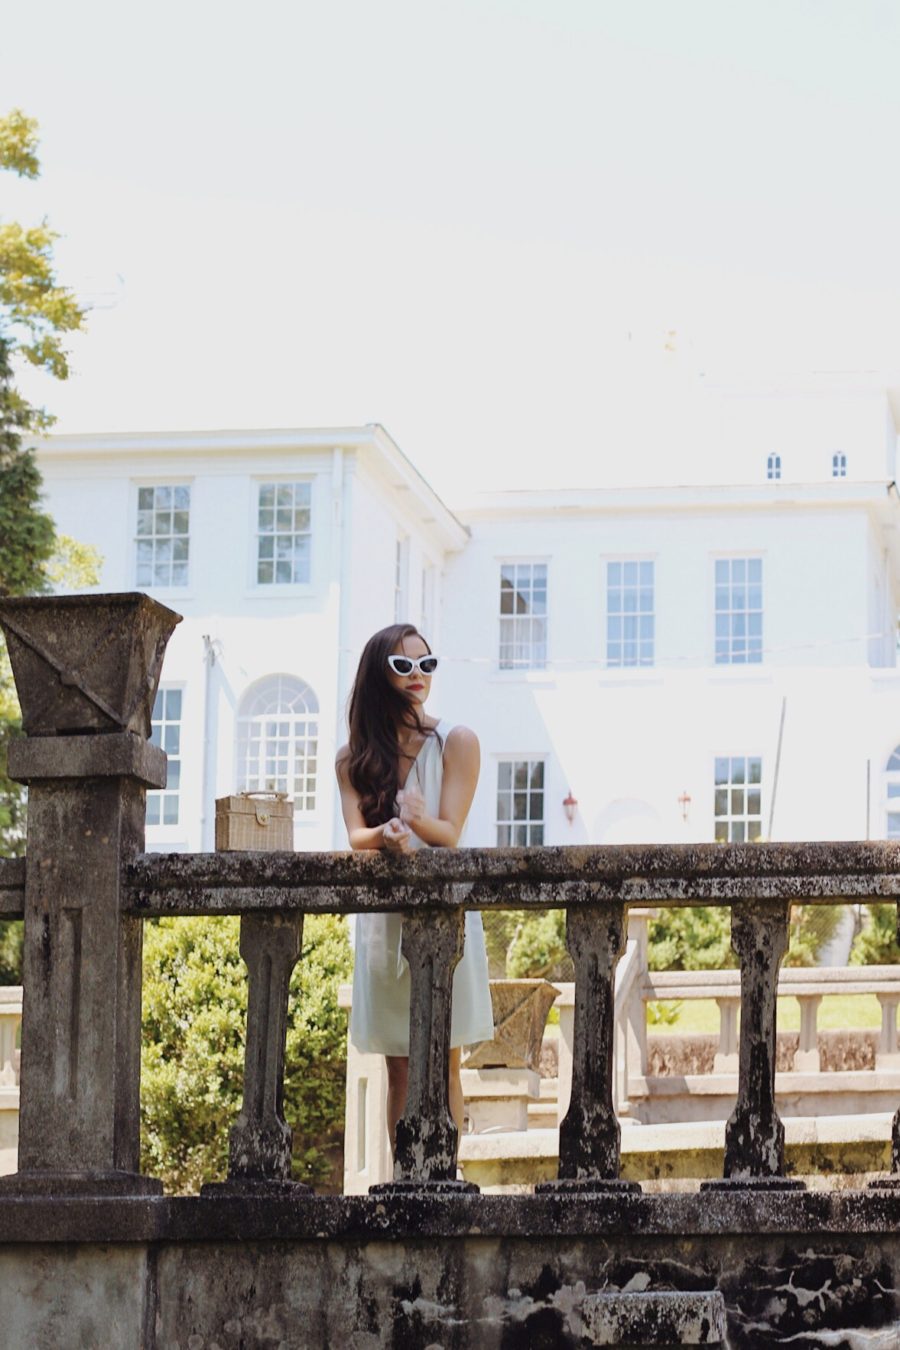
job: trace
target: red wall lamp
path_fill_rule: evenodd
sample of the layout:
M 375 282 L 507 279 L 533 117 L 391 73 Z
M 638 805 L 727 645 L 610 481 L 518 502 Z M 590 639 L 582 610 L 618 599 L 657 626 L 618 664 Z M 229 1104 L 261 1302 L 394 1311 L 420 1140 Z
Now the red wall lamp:
M 563 806 L 566 817 L 570 825 L 574 823 L 578 807 L 578 801 L 569 790 L 568 794 L 563 800 Z

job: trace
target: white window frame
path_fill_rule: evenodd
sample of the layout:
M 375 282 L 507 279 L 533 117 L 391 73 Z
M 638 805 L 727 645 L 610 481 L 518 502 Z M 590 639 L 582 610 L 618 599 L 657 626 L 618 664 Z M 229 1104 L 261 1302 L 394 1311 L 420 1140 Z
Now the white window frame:
M 603 608 L 603 664 L 607 670 L 645 670 L 654 668 L 656 663 L 656 558 L 652 555 L 623 555 L 608 555 L 603 559 L 602 578 Z M 637 591 L 638 607 L 628 611 L 624 606 L 626 584 L 623 575 L 618 589 L 622 592 L 623 608 L 618 611 L 610 609 L 610 568 L 617 566 L 624 568 L 632 565 L 638 567 L 638 579 L 631 588 Z M 629 640 L 636 642 L 638 649 L 638 659 L 634 661 L 625 661 L 626 639 L 624 635 L 624 622 L 631 616 L 640 621 L 649 619 L 652 631 L 649 639 L 639 637 Z M 618 618 L 623 619 L 623 636 L 615 640 L 622 649 L 621 659 L 613 659 L 611 653 L 610 622 Z M 642 592 L 647 590 L 640 576 L 641 569 L 649 565 L 651 569 L 650 607 L 647 611 L 640 608 Z M 650 660 L 641 660 L 640 647 L 649 641 L 650 647 Z
M 153 719 L 151 726 L 151 742 L 161 747 L 167 753 L 168 769 L 167 788 L 148 790 L 147 799 L 146 828 L 155 832 L 154 839 L 159 832 L 177 830 L 183 832 L 182 809 L 183 769 L 184 765 L 183 750 L 185 686 L 178 683 L 164 683 L 159 685 L 154 705 L 154 713 L 159 699 L 163 699 L 163 719 Z M 178 718 L 166 718 L 165 713 L 169 695 L 177 692 L 180 697 Z M 176 812 L 174 821 L 164 820 L 166 801 L 175 798 Z M 171 746 L 173 738 L 166 735 L 170 728 L 177 728 L 177 749 L 167 749 L 167 743 Z M 159 821 L 150 821 L 151 802 L 159 807 Z M 172 786 L 173 777 L 177 780 L 177 786 Z
M 763 664 L 765 652 L 765 585 L 764 556 L 759 552 L 743 552 L 715 555 L 712 560 L 712 600 L 713 664 L 717 669 L 756 666 Z M 744 606 L 719 610 L 719 593 L 723 584 L 719 580 L 719 564 L 727 564 L 729 571 L 727 583 L 729 598 L 733 599 L 734 591 L 742 586 L 748 593 Z M 759 563 L 759 572 L 760 607 L 750 607 L 749 589 L 753 584 L 747 575 L 743 583 L 735 579 L 733 569 L 736 563 L 752 564 Z M 745 631 L 743 635 L 736 633 L 730 620 L 741 615 L 745 618 Z M 742 639 L 747 649 L 744 659 L 734 659 L 735 643 Z M 728 632 L 722 637 L 719 632 L 719 616 L 728 618 Z M 759 615 L 759 633 L 750 634 L 751 616 Z M 759 644 L 759 656 L 751 656 L 749 649 L 751 639 Z M 719 642 L 728 642 L 727 655 L 721 659 L 719 649 Z
M 513 676 L 530 671 L 546 671 L 550 663 L 550 623 L 552 591 L 551 587 L 550 562 L 549 557 L 504 557 L 496 559 L 495 602 L 497 606 L 496 650 L 496 669 L 505 676 Z M 544 613 L 535 615 L 531 610 L 527 615 L 504 614 L 502 610 L 502 586 L 504 568 L 543 567 L 545 571 L 544 591 L 546 596 Z M 505 662 L 502 656 L 504 621 L 509 621 L 518 622 L 532 624 L 543 619 L 543 659 L 534 661 L 533 640 L 528 639 L 532 650 L 527 662 L 519 662 L 514 659 Z M 513 647 L 517 645 L 514 638 Z
M 756 753 L 734 753 L 715 757 L 713 763 L 713 841 L 730 843 L 753 842 L 762 839 L 764 776 L 763 755 Z M 750 782 L 754 763 L 760 767 L 757 781 Z
M 768 455 L 767 462 L 767 479 L 773 481 L 781 480 L 782 475 L 782 463 L 781 456 L 778 452 L 773 452 Z
M 900 742 L 887 758 L 884 771 L 884 793 L 883 797 L 885 828 L 884 839 L 889 840 L 900 840 Z
M 512 753 L 497 756 L 494 789 L 494 836 L 497 847 L 538 846 L 546 843 L 547 827 L 547 802 L 549 757 L 545 754 L 527 755 Z M 526 796 L 525 808 L 527 815 L 523 818 L 515 819 L 516 795 Z M 526 786 L 520 789 L 515 786 L 517 769 L 525 765 Z M 534 768 L 541 767 L 541 787 L 533 787 L 531 782 Z M 539 795 L 541 799 L 541 815 L 531 815 L 532 800 Z M 508 801 L 510 816 L 505 818 L 501 809 L 501 798 Z M 515 843 L 514 832 L 517 827 L 525 832 L 525 839 Z M 505 781 L 504 770 L 507 766 L 510 770 L 509 787 L 501 786 Z M 502 841 L 504 830 L 510 831 L 508 844 Z
M 320 804 L 319 756 L 321 736 L 321 707 L 314 688 L 301 677 L 283 672 L 277 672 L 254 681 L 241 695 L 235 721 L 235 776 L 238 791 L 286 791 L 294 803 L 296 821 L 315 819 Z M 303 711 L 286 710 L 263 712 L 246 711 L 269 687 L 277 685 L 277 692 L 281 693 L 282 681 L 295 688 L 292 698 L 309 696 L 310 705 Z M 285 759 L 288 771 L 283 779 L 279 772 L 266 773 L 267 746 L 272 746 L 271 755 L 278 760 Z M 304 784 L 299 793 L 295 791 L 297 778 L 302 778 Z M 273 733 L 266 728 L 266 724 L 277 724 L 279 729 Z M 260 726 L 260 735 L 256 738 L 252 733 L 254 726 Z M 250 754 L 253 743 L 258 742 L 258 752 Z M 299 756 L 297 747 L 302 744 L 305 752 Z
M 160 594 L 175 595 L 183 598 L 190 590 L 192 582 L 192 519 L 194 507 L 194 479 L 181 475 L 176 475 L 169 477 L 139 478 L 132 480 L 130 519 L 132 523 L 131 544 L 131 565 L 135 588 L 156 595 Z M 141 491 L 167 489 L 186 488 L 188 493 L 188 531 L 186 535 L 171 533 L 142 535 L 138 533 Z M 187 569 L 185 582 L 158 583 L 154 580 L 147 582 L 139 580 L 139 543 L 171 540 L 174 545 L 175 539 L 187 539 L 187 558 L 182 560 Z M 172 559 L 169 563 L 171 569 L 176 560 Z M 157 509 L 155 504 L 152 509 L 155 516 Z M 173 504 L 170 514 L 174 515 L 175 509 Z M 155 560 L 149 564 L 155 570 Z
M 252 543 L 249 562 L 249 588 L 254 594 L 272 596 L 285 596 L 308 593 L 314 589 L 316 570 L 316 545 L 318 512 L 317 507 L 316 479 L 313 475 L 275 472 L 256 474 L 251 478 L 250 509 L 250 527 L 249 532 Z M 266 560 L 259 557 L 260 538 L 266 537 L 259 530 L 260 490 L 266 486 L 293 486 L 299 484 L 308 485 L 310 524 L 307 534 L 309 541 L 309 578 L 304 581 L 259 581 L 259 563 Z
M 836 479 L 847 477 L 847 456 L 846 452 L 834 452 L 832 455 L 832 477 Z
M 398 533 L 395 540 L 394 561 L 394 623 L 411 623 L 409 612 L 410 608 L 409 595 L 410 558 L 409 537 Z

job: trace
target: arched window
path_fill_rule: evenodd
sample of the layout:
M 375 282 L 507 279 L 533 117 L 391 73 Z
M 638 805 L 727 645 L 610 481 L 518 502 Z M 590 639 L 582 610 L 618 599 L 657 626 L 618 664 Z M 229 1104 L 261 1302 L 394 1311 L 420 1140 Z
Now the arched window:
M 768 455 L 767 464 L 767 478 L 770 480 L 781 478 L 781 455 L 773 453 Z
M 900 744 L 892 753 L 887 763 L 885 772 L 886 786 L 886 831 L 885 838 L 890 839 L 900 839 Z
M 836 478 L 847 477 L 847 457 L 845 453 L 841 452 L 835 452 L 832 457 L 832 476 Z
M 277 675 L 263 678 L 248 689 L 240 702 L 237 721 L 237 778 L 239 791 L 282 791 L 293 797 L 297 815 L 315 811 L 316 797 L 318 719 L 319 706 L 315 693 L 304 681 L 289 675 Z

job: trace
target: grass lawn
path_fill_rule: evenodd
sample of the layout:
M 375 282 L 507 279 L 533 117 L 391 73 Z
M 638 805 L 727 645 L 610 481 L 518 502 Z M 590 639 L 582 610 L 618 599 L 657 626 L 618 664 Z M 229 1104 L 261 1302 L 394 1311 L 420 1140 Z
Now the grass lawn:
M 844 1029 L 878 1029 L 881 1025 L 881 1010 L 877 998 L 871 995 L 826 995 L 819 1006 L 817 1025 L 819 1030 Z M 669 1024 L 648 1024 L 648 1034 L 663 1034 L 672 1032 L 717 1034 L 719 1030 L 719 1012 L 716 1002 L 710 999 L 682 1000 L 675 1021 Z M 793 997 L 778 998 L 778 1030 L 798 1031 L 800 1026 L 799 1002 Z

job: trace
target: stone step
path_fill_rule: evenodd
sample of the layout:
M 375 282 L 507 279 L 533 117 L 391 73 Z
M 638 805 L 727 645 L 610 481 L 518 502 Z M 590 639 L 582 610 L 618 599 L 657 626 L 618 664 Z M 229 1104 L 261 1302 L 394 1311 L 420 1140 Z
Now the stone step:
M 674 1347 L 700 1345 L 711 1347 L 726 1347 L 726 1322 L 724 1300 L 719 1291 L 644 1291 L 592 1294 L 585 1298 L 581 1310 L 586 1340 L 596 1346 L 617 1346 L 621 1350 L 643 1350 L 652 1347 Z
M 850 1116 L 795 1117 L 784 1120 L 786 1161 L 792 1176 L 868 1175 L 889 1171 L 893 1115 L 888 1112 Z M 722 1177 L 725 1121 L 697 1121 L 678 1124 L 644 1125 L 622 1120 L 621 1175 L 626 1180 L 675 1182 L 685 1186 L 702 1179 Z M 485 1192 L 521 1191 L 537 1182 L 556 1178 L 558 1161 L 558 1130 L 548 1128 L 535 1128 L 524 1131 L 462 1136 L 458 1156 L 466 1179 L 480 1186 Z

